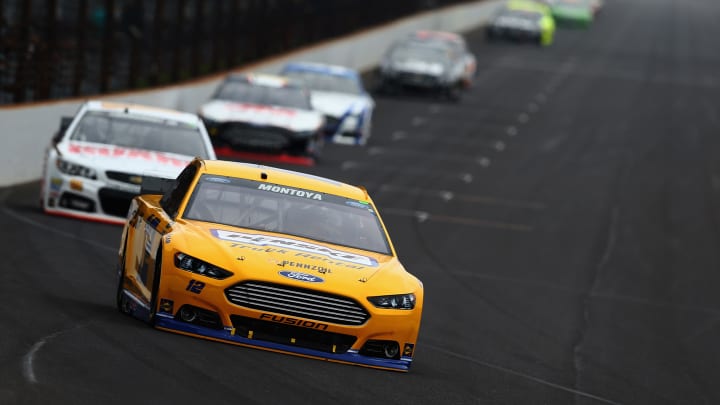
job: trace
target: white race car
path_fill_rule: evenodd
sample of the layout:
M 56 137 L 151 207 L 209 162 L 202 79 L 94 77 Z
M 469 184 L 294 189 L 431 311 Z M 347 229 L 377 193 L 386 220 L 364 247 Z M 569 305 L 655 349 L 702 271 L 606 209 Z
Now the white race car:
M 65 117 L 46 152 L 41 187 L 41 205 L 46 213 L 120 224 L 124 223 L 132 198 L 139 193 L 143 175 L 158 177 L 175 178 L 194 157 L 216 158 L 207 132 L 200 118 L 194 114 L 133 104 L 101 101 L 89 101 L 82 104 L 74 117 Z
M 256 73 L 248 74 L 236 73 L 228 76 L 220 85 L 210 101 L 202 106 L 199 112 L 210 134 L 216 153 L 221 156 L 257 159 L 286 157 L 311 160 L 319 155 L 323 143 L 322 130 L 325 121 L 323 115 L 312 108 L 309 91 L 302 83 L 280 76 Z
M 294 62 L 285 65 L 281 72 L 282 75 L 303 81 L 311 92 L 311 101 L 314 108 L 325 115 L 326 121 L 324 132 L 326 137 L 331 141 L 336 143 L 365 145 L 371 134 L 371 120 L 375 103 L 364 87 L 361 77 L 357 71 L 346 67 L 319 63 L 305 62 Z

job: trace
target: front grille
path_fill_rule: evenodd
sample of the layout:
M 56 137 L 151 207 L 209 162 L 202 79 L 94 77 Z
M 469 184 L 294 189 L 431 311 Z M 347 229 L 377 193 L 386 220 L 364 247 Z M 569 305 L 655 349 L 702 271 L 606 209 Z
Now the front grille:
M 60 197 L 58 204 L 60 207 L 86 212 L 91 213 L 96 211 L 95 203 L 92 200 L 80 195 L 70 192 L 64 192 Z
M 255 151 L 278 151 L 288 149 L 291 142 L 292 132 L 281 128 L 273 127 L 264 127 L 254 126 L 236 123 L 225 124 L 220 127 L 217 135 L 213 137 L 213 141 L 222 145 L 227 145 L 235 149 Z
M 235 335 L 254 339 L 310 349 L 331 353 L 346 353 L 358 339 L 354 336 L 324 331 L 321 327 L 324 324 L 317 324 L 316 328 L 308 327 L 302 327 L 281 323 L 289 318 L 278 316 L 271 317 L 272 321 L 267 321 L 234 315 L 230 316 L 235 331 Z
M 125 183 L 136 185 L 140 185 L 142 182 L 142 177 L 136 174 L 114 171 L 106 171 L 107 178 Z
M 128 214 L 131 201 L 135 196 L 137 194 L 108 188 L 101 188 L 98 193 L 102 211 L 111 216 L 124 217 Z
M 224 291 L 229 301 L 236 305 L 253 309 L 298 317 L 324 322 L 346 325 L 362 325 L 370 318 L 368 312 L 359 304 L 351 298 L 300 288 L 277 284 L 248 281 L 234 285 Z
M 426 74 L 405 72 L 401 72 L 396 79 L 403 84 L 417 86 L 436 86 L 439 82 L 439 78 L 436 76 Z

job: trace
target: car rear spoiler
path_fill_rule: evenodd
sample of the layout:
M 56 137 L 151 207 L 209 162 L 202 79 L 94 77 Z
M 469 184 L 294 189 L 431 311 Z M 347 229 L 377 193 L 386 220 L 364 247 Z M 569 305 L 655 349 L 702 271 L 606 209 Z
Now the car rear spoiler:
M 152 176 L 144 175 L 142 179 L 140 194 L 142 195 L 149 194 L 156 194 L 163 195 L 174 188 L 176 183 L 176 178 L 169 178 Z

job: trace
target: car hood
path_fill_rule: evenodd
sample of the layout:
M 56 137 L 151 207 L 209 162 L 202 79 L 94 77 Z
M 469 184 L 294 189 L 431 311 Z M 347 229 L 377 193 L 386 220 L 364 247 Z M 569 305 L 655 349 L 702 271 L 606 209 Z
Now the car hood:
M 315 91 L 311 91 L 311 101 L 314 108 L 324 114 L 335 117 L 339 117 L 348 114 L 357 115 L 371 106 L 372 102 L 370 98 L 365 95 L 341 93 L 337 92 Z
M 324 124 L 324 119 L 320 113 L 314 111 L 276 106 L 215 100 L 201 106 L 200 115 L 207 120 L 219 123 L 232 122 L 238 122 L 261 126 L 271 126 L 283 128 L 293 131 L 315 131 Z
M 196 221 L 186 221 L 186 227 L 190 232 L 185 233 L 182 244 L 193 250 L 186 253 L 210 262 L 234 273 L 238 281 L 249 279 L 297 286 L 303 288 L 318 289 L 347 295 L 349 291 L 371 289 L 374 294 L 393 294 L 416 291 L 420 282 L 408 282 L 415 278 L 409 276 L 395 256 L 388 255 L 340 246 L 295 236 L 244 229 Z
M 61 156 L 71 160 L 75 163 L 101 171 L 109 170 L 127 173 L 146 174 L 170 178 L 175 178 L 180 172 L 193 158 L 192 156 L 138 149 L 105 144 L 72 141 L 59 143 L 56 147 Z

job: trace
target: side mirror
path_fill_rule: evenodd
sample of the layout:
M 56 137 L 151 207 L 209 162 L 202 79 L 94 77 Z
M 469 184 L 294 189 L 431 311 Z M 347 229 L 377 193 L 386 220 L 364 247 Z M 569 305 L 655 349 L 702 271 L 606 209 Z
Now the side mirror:
M 56 144 L 60 142 L 60 141 L 63 137 L 66 131 L 72 122 L 74 118 L 75 117 L 61 117 L 60 127 L 59 128 L 58 132 L 55 133 L 52 139 L 53 144 Z

